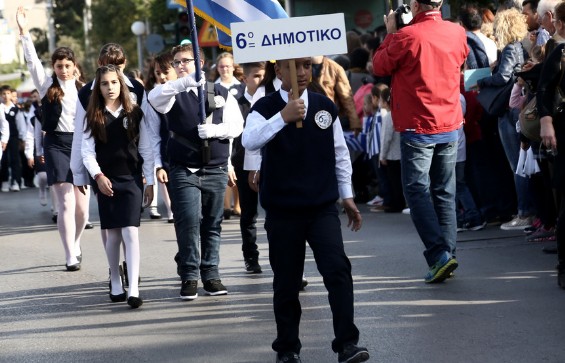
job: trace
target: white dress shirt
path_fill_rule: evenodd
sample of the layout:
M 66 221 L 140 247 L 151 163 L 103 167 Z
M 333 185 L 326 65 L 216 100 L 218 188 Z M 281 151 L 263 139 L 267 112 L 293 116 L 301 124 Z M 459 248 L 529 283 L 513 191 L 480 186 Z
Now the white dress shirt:
M 46 74 L 42 64 L 38 57 L 34 46 L 29 34 L 20 36 L 27 65 L 34 84 L 39 93 L 41 98 L 45 96 L 49 88 L 53 83 L 53 78 Z M 76 87 L 75 78 L 65 81 L 57 79 L 64 93 L 64 96 L 61 102 L 62 106 L 62 113 L 55 131 L 64 132 L 73 132 L 75 127 L 75 122 L 74 124 L 76 104 L 78 97 L 78 92 Z
M 245 129 L 243 130 L 242 143 L 246 150 L 259 150 L 275 137 L 278 132 L 287 126 L 279 112 L 269 119 L 265 119 L 260 113 L 253 111 L 247 116 Z M 349 152 L 344 137 L 340 121 L 337 116 L 332 125 L 334 138 L 334 143 L 336 164 L 335 169 L 340 197 L 344 199 L 353 197 L 351 177 L 352 173 L 352 169 Z M 304 102 L 307 113 L 308 107 L 308 92 L 306 89 L 300 97 Z M 280 88 L 279 92 L 283 100 L 288 104 L 288 92 Z
M 138 151 L 143 159 L 143 173 L 145 177 L 147 185 L 154 185 L 154 167 L 153 154 L 146 123 L 143 117 L 140 123 L 140 137 L 138 147 Z M 89 131 L 82 132 L 81 149 L 81 153 L 83 160 L 83 164 L 93 178 L 102 171 L 96 159 L 96 151 L 95 153 L 96 142 Z M 115 112 L 106 108 L 106 111 L 113 115 L 115 118 L 119 117 L 123 108 L 120 106 Z

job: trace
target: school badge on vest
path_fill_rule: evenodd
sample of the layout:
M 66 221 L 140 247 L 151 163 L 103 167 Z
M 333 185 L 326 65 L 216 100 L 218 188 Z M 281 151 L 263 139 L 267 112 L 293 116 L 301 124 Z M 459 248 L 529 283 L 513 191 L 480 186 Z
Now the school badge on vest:
M 221 96 L 220 95 L 216 95 L 215 97 L 214 95 L 215 108 L 217 109 L 221 108 L 226 104 L 226 100 Z
M 128 118 L 126 117 L 124 117 L 123 121 L 123 125 L 124 129 L 126 129 L 127 131 L 128 127 Z
M 15 117 L 15 112 L 14 111 L 10 111 L 9 114 L 9 115 L 13 117 L 14 115 Z
M 317 125 L 322 129 L 327 129 L 332 123 L 332 119 L 331 115 L 328 111 L 322 110 L 320 111 L 319 111 L 315 114 L 314 119 Z

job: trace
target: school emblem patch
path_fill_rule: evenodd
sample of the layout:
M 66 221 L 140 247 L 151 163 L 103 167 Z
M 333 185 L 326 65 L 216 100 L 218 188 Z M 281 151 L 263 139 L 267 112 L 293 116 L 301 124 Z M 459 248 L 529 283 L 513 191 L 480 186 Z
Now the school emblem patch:
M 216 109 L 222 108 L 225 104 L 226 103 L 225 99 L 221 96 L 220 95 L 216 95 L 214 98 L 215 106 L 216 104 Z
M 234 88 L 233 88 L 228 91 L 235 97 L 238 95 L 238 89 Z
M 331 115 L 328 111 L 322 110 L 320 111 L 319 111 L 315 114 L 314 119 L 317 125 L 322 129 L 327 129 L 332 123 L 332 119 Z
M 127 131 L 128 127 L 128 118 L 126 117 L 124 117 L 123 121 L 123 125 L 124 129 L 126 129 Z
M 10 111 L 9 114 L 10 116 L 14 116 L 15 114 L 15 112 L 14 111 Z

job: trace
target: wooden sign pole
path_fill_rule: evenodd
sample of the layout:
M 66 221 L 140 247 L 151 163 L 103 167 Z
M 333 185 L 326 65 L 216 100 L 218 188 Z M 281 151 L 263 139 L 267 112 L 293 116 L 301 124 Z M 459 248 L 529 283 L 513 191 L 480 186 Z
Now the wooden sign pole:
M 296 63 L 294 59 L 290 59 L 289 62 L 290 71 L 291 79 L 292 97 L 294 101 L 300 97 L 299 92 L 297 77 Z M 298 128 L 302 128 L 303 124 L 302 120 L 296 122 L 296 127 Z

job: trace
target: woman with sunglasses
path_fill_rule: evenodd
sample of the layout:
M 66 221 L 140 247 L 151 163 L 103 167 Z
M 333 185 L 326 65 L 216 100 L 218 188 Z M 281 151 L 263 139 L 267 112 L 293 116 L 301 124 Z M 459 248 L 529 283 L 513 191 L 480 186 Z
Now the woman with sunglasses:
M 57 223 L 60 236 L 65 250 L 67 271 L 76 271 L 80 269 L 82 257 L 80 245 L 80 239 L 88 219 L 89 195 L 80 193 L 77 187 L 73 186 L 73 179 L 70 167 L 70 159 L 74 128 L 74 121 L 78 90 L 84 85 L 78 81 L 76 70 L 77 64 L 74 53 L 70 48 L 64 47 L 57 48 L 51 56 L 51 63 L 54 71 L 52 76 L 47 75 L 38 57 L 28 30 L 28 23 L 26 11 L 20 6 L 17 10 L 16 18 L 27 64 L 29 71 L 42 100 L 43 123 L 42 128 L 46 132 L 44 140 L 44 155 L 46 164 L 48 183 L 56 195 L 58 214 Z

